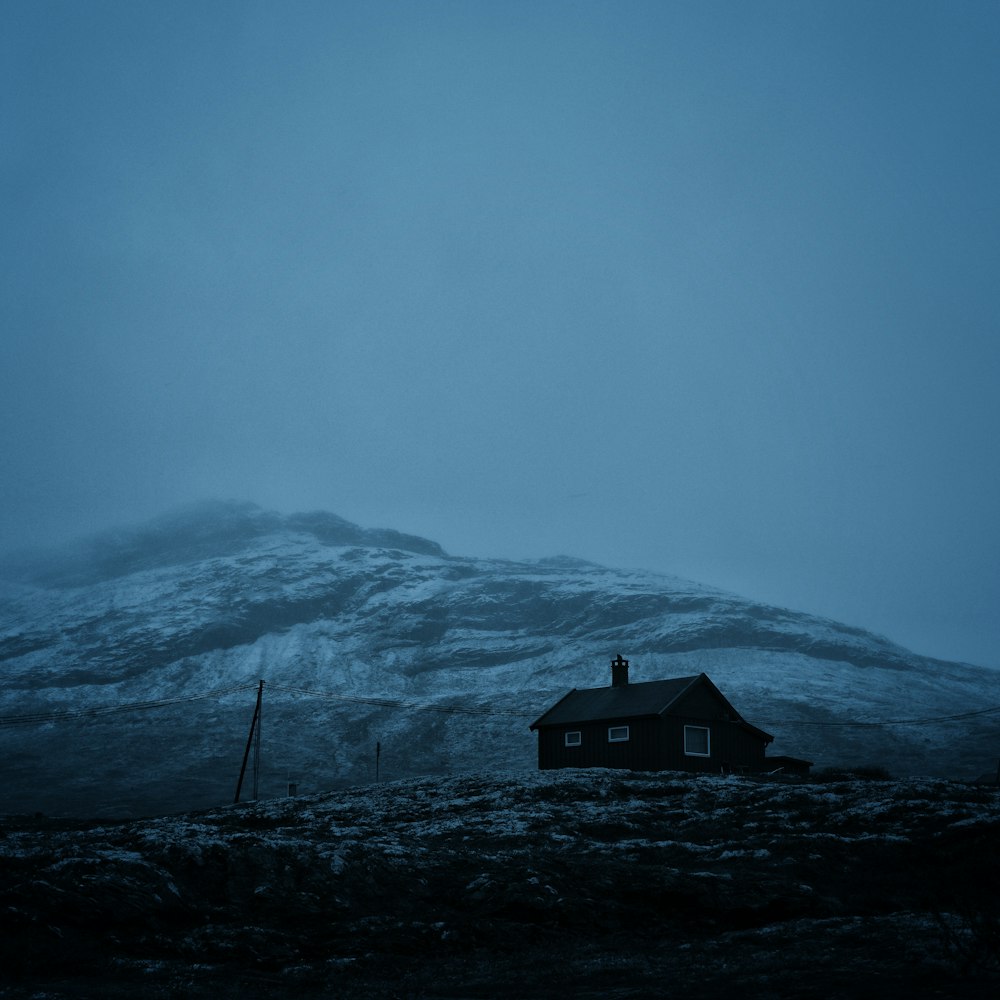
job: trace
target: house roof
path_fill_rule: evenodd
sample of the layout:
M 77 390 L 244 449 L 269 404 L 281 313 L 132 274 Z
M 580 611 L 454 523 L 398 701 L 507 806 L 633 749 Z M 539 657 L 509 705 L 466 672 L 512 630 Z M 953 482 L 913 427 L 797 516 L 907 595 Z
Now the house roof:
M 532 730 L 542 727 L 591 722 L 620 720 L 629 718 L 652 717 L 664 714 L 696 683 L 705 683 L 728 709 L 733 720 L 770 743 L 773 737 L 744 720 L 703 672 L 698 675 L 673 679 L 636 683 L 592 689 L 573 689 L 528 727 Z
M 695 676 L 658 681 L 636 683 L 592 689 L 573 689 L 530 726 L 531 730 L 542 726 L 658 715 L 667 709 L 699 677 Z

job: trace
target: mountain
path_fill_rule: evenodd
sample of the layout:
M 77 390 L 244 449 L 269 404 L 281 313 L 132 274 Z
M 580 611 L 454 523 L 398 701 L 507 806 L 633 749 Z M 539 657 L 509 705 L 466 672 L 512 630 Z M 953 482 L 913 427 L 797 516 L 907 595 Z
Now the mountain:
M 996 715 L 981 711 L 1000 704 L 999 674 L 988 669 L 921 657 L 864 630 L 752 601 L 676 577 L 607 568 L 566 557 L 519 561 L 450 556 L 432 541 L 390 530 L 366 530 L 327 512 L 279 515 L 246 503 L 208 503 L 182 509 L 143 525 L 100 535 L 63 550 L 10 556 L 0 572 L 0 660 L 3 670 L 0 735 L 5 763 L 0 812 L 119 815 L 208 807 L 231 800 L 246 746 L 258 680 L 264 680 L 258 793 L 264 797 L 283 795 L 291 781 L 304 793 L 359 784 L 379 778 L 535 768 L 535 745 L 528 724 L 570 688 L 606 685 L 609 659 L 619 651 L 630 658 L 635 682 L 706 672 L 748 720 L 776 735 L 770 752 L 806 757 L 821 766 L 879 765 L 895 773 L 974 777 L 996 766 Z

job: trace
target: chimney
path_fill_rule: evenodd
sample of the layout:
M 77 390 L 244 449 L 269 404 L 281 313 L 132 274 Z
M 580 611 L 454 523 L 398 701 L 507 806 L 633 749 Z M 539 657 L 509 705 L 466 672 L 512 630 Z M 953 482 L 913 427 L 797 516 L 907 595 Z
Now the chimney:
M 628 675 L 629 661 L 622 658 L 620 653 L 611 661 L 612 673 L 612 687 L 623 687 L 628 685 Z

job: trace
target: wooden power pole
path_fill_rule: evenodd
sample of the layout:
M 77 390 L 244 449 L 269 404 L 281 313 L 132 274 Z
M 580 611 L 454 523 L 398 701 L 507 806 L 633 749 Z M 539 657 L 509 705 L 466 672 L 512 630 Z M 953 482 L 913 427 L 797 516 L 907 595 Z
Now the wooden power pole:
M 260 725 L 264 680 L 260 680 L 257 694 L 256 703 L 235 794 L 234 805 L 239 803 L 242 786 L 251 749 L 252 746 L 254 750 L 253 785 L 253 801 L 257 801 L 260 757 Z

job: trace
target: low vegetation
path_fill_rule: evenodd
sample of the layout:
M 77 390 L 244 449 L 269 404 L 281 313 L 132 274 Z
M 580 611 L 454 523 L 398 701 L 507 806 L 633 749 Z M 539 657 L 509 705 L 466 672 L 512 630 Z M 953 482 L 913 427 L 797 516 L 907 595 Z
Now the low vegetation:
M 994 997 L 1000 984 L 1000 805 L 998 790 L 935 780 L 888 781 L 871 776 L 804 783 L 607 771 L 568 771 L 416 780 L 150 820 L 99 824 L 39 817 L 6 817 L 0 836 L 1 997 L 510 997 L 638 997 L 664 994 L 755 997 Z

